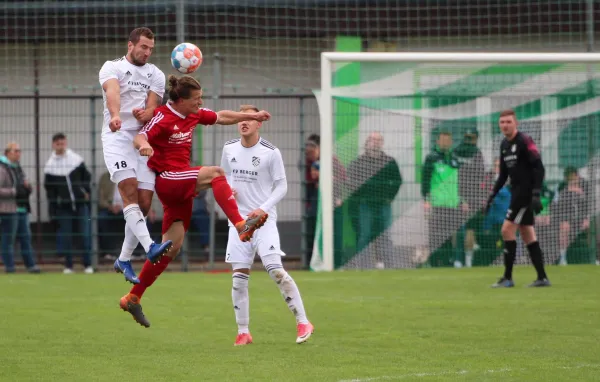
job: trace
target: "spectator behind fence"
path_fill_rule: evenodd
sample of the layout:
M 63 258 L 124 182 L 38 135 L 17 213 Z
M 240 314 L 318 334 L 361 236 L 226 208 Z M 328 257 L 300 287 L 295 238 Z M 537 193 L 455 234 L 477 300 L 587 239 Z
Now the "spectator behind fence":
M 471 268 L 476 240 L 476 233 L 482 232 L 483 220 L 483 212 L 489 191 L 482 186 L 482 181 L 485 176 L 485 170 L 484 159 L 480 149 L 477 147 L 478 135 L 478 131 L 474 128 L 466 130 L 463 140 L 454 151 L 460 163 L 459 174 L 459 191 L 460 197 L 463 202 L 463 209 L 469 216 L 465 227 L 464 250 L 464 265 Z M 455 262 L 455 267 L 461 267 L 463 263 L 458 258 Z
M 587 233 L 590 224 L 591 194 L 587 182 L 579 176 L 577 169 L 572 167 L 567 167 L 564 172 L 564 181 L 559 185 L 557 190 L 558 194 L 555 199 L 556 206 L 555 207 L 560 229 L 559 238 L 559 246 L 560 250 L 559 265 L 568 265 L 568 249 L 576 240 L 580 234 Z
M 392 226 L 392 203 L 398 193 L 402 183 L 402 178 L 397 161 L 383 151 L 384 139 L 381 133 L 375 132 L 369 135 L 365 143 L 365 152 L 350 164 L 348 170 L 348 186 L 351 191 L 351 215 L 353 219 L 353 224 L 358 236 L 357 245 L 357 252 L 365 251 L 368 259 L 375 260 L 375 268 L 383 269 L 393 253 L 392 244 L 387 231 Z
M 17 202 L 16 171 L 11 167 L 0 161 L 0 208 L 1 246 L 2 256 L 6 272 L 11 273 L 15 272 L 14 261 L 14 244 L 16 236 L 17 222 Z
M 57 251 L 59 255 L 65 256 L 65 265 L 64 274 L 73 274 L 73 258 L 72 243 L 76 236 L 81 239 L 82 245 L 83 264 L 87 274 L 94 273 L 91 262 L 91 235 L 90 208 L 89 203 L 91 174 L 87 169 L 81 156 L 67 148 L 67 137 L 62 133 L 57 133 L 52 138 L 52 145 L 53 151 L 44 168 L 45 177 L 44 182 L 49 205 L 49 217 L 57 229 Z
M 36 266 L 33 254 L 31 231 L 29 219 L 29 214 L 31 210 L 29 200 L 32 189 L 31 185 L 27 180 L 24 171 L 20 165 L 21 149 L 17 143 L 13 142 L 7 145 L 5 149 L 4 156 L 0 157 L 0 162 L 15 174 L 16 201 L 17 203 L 16 238 L 19 245 L 24 264 L 28 272 L 33 273 L 40 273 L 40 269 Z M 12 261 L 9 265 L 14 268 Z
M 307 264 L 304 265 L 308 267 L 311 261 L 315 236 L 318 206 L 318 176 L 313 178 L 312 169 L 312 165 L 319 160 L 320 152 L 319 153 L 320 137 L 316 134 L 312 134 L 305 143 L 305 161 L 303 169 L 305 173 L 305 214 L 306 230 L 305 234 L 306 258 Z
M 452 151 L 452 135 L 448 132 L 440 132 L 437 141 L 437 145 L 427 157 L 422 172 L 421 194 L 424 200 L 425 215 L 429 215 L 429 237 L 430 265 L 435 266 L 447 266 L 454 256 L 456 241 L 456 231 L 462 226 L 463 218 L 463 213 L 460 208 L 461 202 L 458 187 L 458 175 L 459 163 L 457 158 Z
M 104 259 L 114 261 L 120 252 L 120 248 L 124 237 L 125 221 L 123 217 L 123 202 L 117 187 L 110 179 L 110 174 L 107 170 L 101 177 L 98 186 L 98 248 Z
M 306 190 L 307 200 L 306 207 L 307 225 L 306 240 L 307 262 L 306 267 L 310 267 L 313 252 L 314 242 L 317 226 L 316 224 L 318 211 L 320 162 L 320 136 L 316 134 L 312 134 L 308 139 L 305 147 L 306 153 L 305 164 Z M 344 245 L 344 221 L 342 193 L 346 179 L 346 169 L 335 155 L 332 156 L 334 212 L 334 266 L 336 267 L 345 261 L 343 249 Z

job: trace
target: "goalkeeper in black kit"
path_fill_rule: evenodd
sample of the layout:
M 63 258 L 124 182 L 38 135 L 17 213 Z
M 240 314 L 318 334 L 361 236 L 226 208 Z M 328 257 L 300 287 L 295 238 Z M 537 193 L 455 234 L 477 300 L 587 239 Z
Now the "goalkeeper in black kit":
M 511 185 L 511 202 L 504 222 L 501 231 L 504 242 L 504 255 L 505 271 L 503 276 L 491 287 L 500 288 L 514 287 L 512 275 L 513 266 L 516 256 L 516 232 L 518 227 L 522 238 L 526 245 L 532 262 L 537 272 L 537 279 L 528 286 L 533 287 L 543 287 L 551 285 L 544 270 L 543 254 L 537 239 L 534 227 L 534 214 L 538 214 L 543 209 L 540 197 L 545 171 L 538 148 L 532 138 L 522 133 L 517 130 L 518 123 L 515 112 L 511 110 L 506 110 L 501 113 L 499 120 L 499 127 L 505 137 L 501 143 L 500 156 L 500 174 L 488 199 L 486 207 L 487 213 L 495 196 L 504 185 L 509 177 Z

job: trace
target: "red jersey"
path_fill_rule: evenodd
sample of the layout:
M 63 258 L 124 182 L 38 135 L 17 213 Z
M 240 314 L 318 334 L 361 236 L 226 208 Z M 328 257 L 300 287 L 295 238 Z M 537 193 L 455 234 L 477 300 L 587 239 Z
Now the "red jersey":
M 165 171 L 175 171 L 189 168 L 190 164 L 193 132 L 198 124 L 207 125 L 212 125 L 216 123 L 218 119 L 217 113 L 209 109 L 201 108 L 195 113 L 184 116 L 176 111 L 168 104 L 157 107 L 154 112 L 154 117 L 140 129 L 140 134 L 146 135 L 148 141 L 152 147 L 154 152 L 153 156 L 148 160 L 148 167 L 158 173 Z

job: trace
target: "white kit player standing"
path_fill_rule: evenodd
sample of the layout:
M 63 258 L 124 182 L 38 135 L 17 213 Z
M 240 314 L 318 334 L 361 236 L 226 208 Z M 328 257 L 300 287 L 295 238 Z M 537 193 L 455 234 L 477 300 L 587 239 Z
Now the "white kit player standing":
M 269 218 L 261 230 L 255 232 L 251 242 L 243 242 L 239 239 L 237 229 L 230 223 L 229 234 L 226 255 L 226 262 L 232 264 L 233 274 L 232 297 L 238 330 L 238 334 L 235 342 L 236 346 L 252 343 L 252 337 L 249 331 L 249 302 L 248 287 L 250 271 L 256 252 L 260 256 L 265 269 L 276 284 L 289 308 L 296 317 L 297 329 L 297 343 L 302 343 L 308 340 L 315 328 L 307 319 L 301 296 L 295 281 L 285 270 L 282 265 L 281 257 L 285 255 L 280 249 L 280 239 L 276 223 L 277 217 L 275 205 L 287 194 L 287 183 L 284 165 L 280 151 L 268 141 L 260 137 L 259 132 L 262 122 L 252 121 L 238 122 L 238 131 L 241 137 L 224 143 L 221 165 L 225 172 L 227 180 L 231 186 L 237 201 L 240 214 L 250 217 L 268 213 Z M 253 113 L 260 111 L 254 105 L 242 105 L 240 112 Z
M 131 257 L 137 245 L 141 243 L 147 255 L 148 260 L 154 263 L 173 245 L 169 240 L 161 244 L 154 243 L 150 236 L 145 219 L 150 209 L 154 191 L 155 175 L 147 166 L 148 158 L 140 155 L 134 147 L 133 140 L 142 126 L 153 117 L 154 109 L 161 104 L 165 88 L 165 74 L 154 65 L 147 62 L 154 47 L 154 35 L 150 29 L 142 27 L 132 31 L 129 37 L 128 51 L 125 56 L 112 61 L 105 62 L 99 73 L 99 80 L 103 89 L 104 111 L 104 119 L 102 133 L 102 139 L 104 159 L 112 181 L 117 184 L 123 203 L 123 213 L 126 221 L 125 237 L 120 255 L 114 265 L 115 270 L 124 274 L 126 280 L 134 284 L 140 283 L 131 264 Z

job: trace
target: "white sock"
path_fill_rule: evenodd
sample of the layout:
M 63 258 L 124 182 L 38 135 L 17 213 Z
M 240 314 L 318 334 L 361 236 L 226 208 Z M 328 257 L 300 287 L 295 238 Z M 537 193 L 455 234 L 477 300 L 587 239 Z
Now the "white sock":
M 127 225 L 132 232 L 142 245 L 146 253 L 149 251 L 150 246 L 153 242 L 150 236 L 146 223 L 145 219 L 140 209 L 138 204 L 131 204 L 123 209 L 124 216 Z
M 232 293 L 232 298 L 236 320 L 238 327 L 238 334 L 249 333 L 249 295 L 248 291 L 249 275 L 239 272 L 234 271 L 232 278 L 233 282 Z
M 279 288 L 282 295 L 290 310 L 296 316 L 296 322 L 305 324 L 309 322 L 307 318 L 299 290 L 293 278 L 279 265 L 266 266 L 266 268 L 270 276 L 276 283 Z
M 466 267 L 472 267 L 473 251 L 474 250 L 470 250 L 465 252 L 465 263 Z
M 126 223 L 125 228 L 125 235 L 123 243 L 121 252 L 119 256 L 119 261 L 130 261 L 133 253 L 137 247 L 139 241 Z

